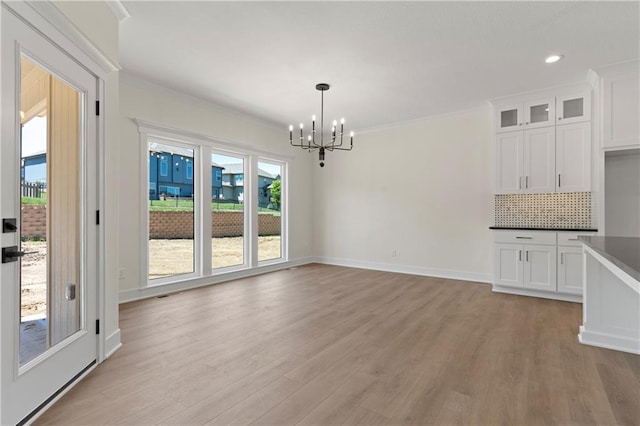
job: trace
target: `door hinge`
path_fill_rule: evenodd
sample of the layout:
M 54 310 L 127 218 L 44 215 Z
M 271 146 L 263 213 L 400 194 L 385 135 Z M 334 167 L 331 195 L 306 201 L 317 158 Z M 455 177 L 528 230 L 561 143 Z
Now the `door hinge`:
M 100 333 L 100 320 L 98 319 L 96 319 L 96 334 L 99 335 Z
M 100 210 L 96 210 L 96 225 L 99 225 L 100 223 Z
M 98 100 L 96 100 L 96 115 L 99 116 L 100 114 L 100 101 Z

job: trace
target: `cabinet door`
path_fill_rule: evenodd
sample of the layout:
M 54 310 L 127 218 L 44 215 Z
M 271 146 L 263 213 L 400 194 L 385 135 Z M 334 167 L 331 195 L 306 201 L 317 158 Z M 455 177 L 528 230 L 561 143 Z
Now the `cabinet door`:
M 557 97 L 556 104 L 557 117 L 556 124 L 561 125 L 587 121 L 591 121 L 590 91 L 581 92 Z
M 556 126 L 556 184 L 557 192 L 586 192 L 591 190 L 591 122 L 585 122 L 562 126 Z
M 603 116 L 603 137 L 602 146 L 606 148 L 619 147 L 640 147 L 640 113 L 640 75 L 636 71 L 603 78 L 602 112 Z
M 521 130 L 523 125 L 523 109 L 522 104 L 513 104 L 515 105 L 510 105 L 497 109 L 496 124 L 496 133 L 507 132 L 517 130 Z
M 524 138 L 523 173 L 524 174 L 523 191 L 531 193 L 549 193 L 555 192 L 555 169 L 556 165 L 555 128 L 553 127 L 542 128 L 524 131 Z
M 523 246 L 518 244 L 494 243 L 494 284 L 498 285 L 523 288 Z
M 564 247 L 560 246 L 558 249 L 558 257 L 557 261 L 558 267 L 558 292 L 583 295 L 583 270 L 584 260 L 582 247 Z
M 525 129 L 529 129 L 543 127 L 554 126 L 556 118 L 555 113 L 555 97 L 544 99 L 524 103 L 524 125 Z
M 556 284 L 557 280 L 556 275 L 556 246 L 532 245 L 524 245 L 524 265 L 523 284 L 524 288 L 548 291 L 556 291 L 557 287 Z
M 517 193 L 522 191 L 522 178 L 523 174 L 522 170 L 523 162 L 523 132 L 517 131 L 518 132 L 500 133 L 496 135 L 496 174 L 495 193 L 500 194 Z

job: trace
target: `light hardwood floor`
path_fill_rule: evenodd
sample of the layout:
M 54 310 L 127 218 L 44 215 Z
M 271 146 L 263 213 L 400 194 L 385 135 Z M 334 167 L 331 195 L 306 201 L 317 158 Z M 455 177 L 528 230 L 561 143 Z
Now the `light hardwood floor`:
M 323 265 L 309 265 L 181 293 L 122 305 L 120 310 L 124 347 L 97 368 L 39 419 L 36 424 L 367 424 L 476 424 L 480 425 L 553 424 L 638 424 L 640 420 L 640 356 L 581 345 L 576 338 L 581 319 L 580 304 L 492 293 L 490 285 Z

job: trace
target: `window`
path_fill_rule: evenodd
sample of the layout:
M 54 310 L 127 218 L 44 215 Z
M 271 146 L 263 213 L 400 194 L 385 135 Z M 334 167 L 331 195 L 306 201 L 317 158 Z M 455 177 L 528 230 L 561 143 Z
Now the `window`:
M 162 283 L 173 277 L 194 274 L 196 271 L 195 258 L 196 260 L 195 207 L 194 187 L 192 183 L 184 183 L 177 174 L 173 175 L 171 183 L 159 184 L 150 160 L 149 168 L 148 223 L 148 278 L 150 283 Z M 174 152 L 194 159 L 195 149 L 183 145 L 174 145 L 170 142 L 162 143 L 155 141 L 149 144 L 149 158 L 153 159 L 153 152 Z M 160 154 L 160 176 L 167 176 L 170 155 Z M 193 162 L 188 162 L 187 167 L 187 174 L 190 166 L 193 175 Z
M 141 163 L 150 177 L 144 188 L 143 210 L 148 234 L 146 255 L 147 281 L 143 286 L 170 285 L 180 282 L 180 288 L 187 288 L 184 283 L 230 272 L 258 267 L 265 262 L 274 263 L 286 260 L 285 195 L 286 181 L 280 178 L 286 175 L 286 163 L 273 159 L 261 159 L 249 148 L 239 149 L 237 145 L 213 141 L 208 137 L 198 138 L 191 133 L 184 136 L 172 129 L 161 130 L 158 126 L 147 127 L 140 124 L 140 133 L 147 161 Z
M 214 269 L 245 265 L 245 210 L 243 202 L 242 187 L 222 186 L 220 182 L 222 174 L 221 169 L 239 172 L 241 177 L 245 167 L 245 161 L 243 157 L 215 151 L 211 156 L 214 173 L 212 177 L 212 190 L 220 189 L 220 196 L 212 201 L 212 233 L 211 237 L 212 251 L 212 268 Z
M 282 165 L 264 161 L 259 161 L 258 164 L 258 235 L 258 261 L 264 261 L 282 258 L 281 230 L 282 224 L 280 208 L 283 201 L 282 196 L 280 175 L 282 175 Z
M 165 155 L 161 155 L 160 160 L 160 176 L 164 177 L 168 176 L 168 163 L 169 161 L 167 156 Z

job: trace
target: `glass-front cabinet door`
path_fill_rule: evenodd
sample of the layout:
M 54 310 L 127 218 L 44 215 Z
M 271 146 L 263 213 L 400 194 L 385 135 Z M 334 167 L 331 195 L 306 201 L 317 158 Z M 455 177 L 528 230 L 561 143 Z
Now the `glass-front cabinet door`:
M 552 126 L 555 124 L 555 97 L 545 99 L 542 99 L 525 103 L 524 106 L 524 111 L 525 115 L 524 120 L 524 128 L 534 128 Z
M 556 124 L 561 125 L 587 121 L 591 120 L 590 95 L 590 91 L 580 92 L 558 97 L 556 102 L 557 108 L 557 115 Z
M 517 130 L 521 130 L 523 125 L 523 109 L 522 104 L 516 104 L 512 105 L 508 105 L 498 109 L 496 120 L 497 125 L 496 132 L 499 133 Z

